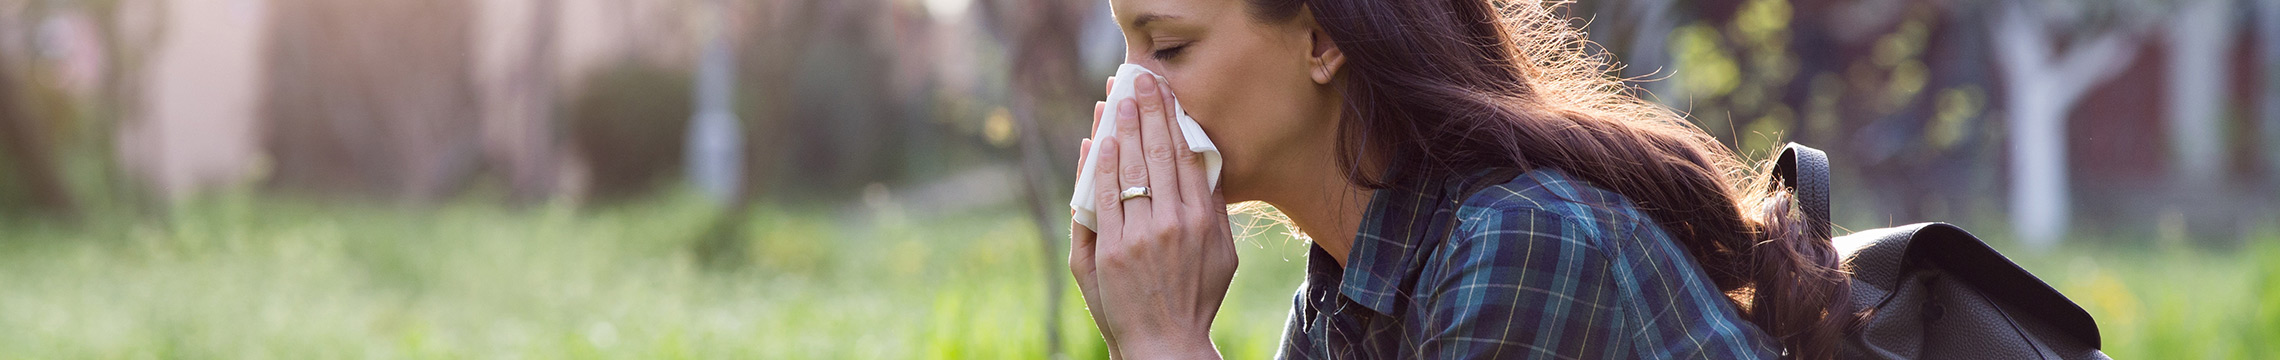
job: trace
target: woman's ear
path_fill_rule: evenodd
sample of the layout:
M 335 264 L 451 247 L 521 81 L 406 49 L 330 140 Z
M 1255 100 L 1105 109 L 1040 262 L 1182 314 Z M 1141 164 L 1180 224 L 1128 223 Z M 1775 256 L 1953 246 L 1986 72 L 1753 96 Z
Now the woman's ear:
M 1326 85 L 1330 84 L 1346 59 L 1342 52 L 1326 32 L 1318 25 L 1313 25 L 1309 34 L 1312 45 L 1309 51 L 1309 75 L 1316 84 Z

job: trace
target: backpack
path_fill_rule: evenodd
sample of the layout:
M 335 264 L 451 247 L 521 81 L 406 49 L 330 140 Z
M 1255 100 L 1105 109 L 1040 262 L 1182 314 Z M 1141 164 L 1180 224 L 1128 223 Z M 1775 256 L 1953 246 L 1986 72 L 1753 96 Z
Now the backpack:
M 1847 359 L 2109 359 L 2101 351 L 2098 330 L 2092 317 L 2076 304 L 1963 229 L 1950 224 L 1936 222 L 1867 230 L 1833 238 L 1844 268 L 1850 271 L 1852 300 L 1845 314 L 1862 314 L 1852 330 L 1845 334 L 1839 357 Z M 1824 152 L 1791 142 L 1776 161 L 1773 176 L 1796 197 L 1815 232 L 1830 233 L 1829 160 Z

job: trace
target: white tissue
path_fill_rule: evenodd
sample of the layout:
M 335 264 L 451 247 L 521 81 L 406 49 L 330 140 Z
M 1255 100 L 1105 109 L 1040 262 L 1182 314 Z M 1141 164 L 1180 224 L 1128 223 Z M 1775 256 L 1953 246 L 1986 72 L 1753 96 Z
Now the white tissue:
M 1097 196 L 1093 176 L 1097 174 L 1095 167 L 1104 155 L 1097 144 L 1102 140 L 1116 135 L 1116 108 L 1120 102 L 1135 97 L 1135 78 L 1141 75 L 1156 76 L 1157 83 L 1163 83 L 1165 79 L 1142 66 L 1134 64 L 1123 64 L 1118 69 L 1113 87 L 1107 98 L 1107 108 L 1100 116 L 1097 127 L 1091 137 L 1095 142 L 1078 174 L 1070 206 L 1074 211 L 1073 217 L 1076 222 L 1090 229 L 1098 229 L 1095 225 L 1096 201 Z M 1189 146 L 1188 150 L 1200 154 L 1210 187 L 1216 189 L 1222 167 L 1222 158 L 1216 147 L 1192 118 L 1173 100 L 1171 107 L 1172 113 L 1176 115 L 1175 121 Z M 1138 144 L 1118 144 L 1122 146 L 1138 146 Z M 1112 178 L 1105 181 L 1116 181 Z

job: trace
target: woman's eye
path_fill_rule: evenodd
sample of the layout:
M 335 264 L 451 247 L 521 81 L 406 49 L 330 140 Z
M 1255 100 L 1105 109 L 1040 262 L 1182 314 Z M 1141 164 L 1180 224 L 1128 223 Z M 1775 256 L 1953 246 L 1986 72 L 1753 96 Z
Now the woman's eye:
M 1180 54 L 1189 45 L 1181 45 L 1154 51 L 1151 55 L 1160 61 L 1168 61 Z

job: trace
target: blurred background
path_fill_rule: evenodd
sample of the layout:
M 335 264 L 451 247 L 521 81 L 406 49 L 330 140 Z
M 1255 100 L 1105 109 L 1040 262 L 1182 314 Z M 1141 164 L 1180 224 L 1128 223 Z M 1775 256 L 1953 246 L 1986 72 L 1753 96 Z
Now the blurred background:
M 1123 56 L 1121 37 L 1103 0 L 0 0 L 0 358 L 1103 358 L 1100 340 L 1065 272 L 1066 186 L 1101 83 Z M 2272 358 L 2280 355 L 2280 238 L 2280 1 L 2255 0 L 1578 0 L 1565 11 L 1628 67 L 1610 69 L 1754 159 L 1787 140 L 1826 148 L 1835 160 L 1838 225 L 1856 230 L 1926 221 L 1952 221 L 1976 232 L 2095 314 L 2108 352 L 2121 358 Z M 1238 215 L 1244 263 L 1213 335 L 1232 358 L 1272 356 L 1308 246 L 1260 215 Z

